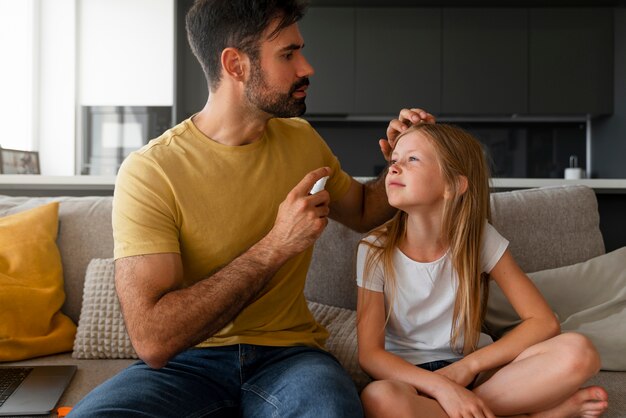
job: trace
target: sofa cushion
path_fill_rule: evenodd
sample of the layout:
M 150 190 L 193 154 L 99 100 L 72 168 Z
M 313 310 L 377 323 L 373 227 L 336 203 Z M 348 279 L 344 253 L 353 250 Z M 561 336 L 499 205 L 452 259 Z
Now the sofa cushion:
M 329 219 L 328 225 L 314 246 L 314 250 L 305 285 L 305 297 L 309 300 L 328 305 L 354 310 L 356 306 L 357 291 L 356 282 L 356 251 L 359 240 L 365 235 L 354 231 L 336 221 Z
M 73 359 L 70 353 L 64 353 L 15 362 L 8 363 L 8 365 L 23 367 L 45 365 L 77 365 L 77 370 L 68 387 L 56 406 L 74 406 L 86 395 L 94 388 L 115 375 L 125 368 L 136 362 L 136 360 L 124 359 L 93 360 L 85 359 Z M 47 417 L 52 418 L 58 418 L 55 410 Z M 43 418 L 39 414 L 38 416 L 20 417 L 21 418 Z
M 499 233 L 510 241 L 509 249 L 524 272 L 531 272 L 565 266 L 584 261 L 605 253 L 605 248 L 599 225 L 599 217 L 597 201 L 594 190 L 585 186 L 552 186 L 546 187 L 508 192 L 491 193 L 492 223 Z
M 87 266 L 91 259 L 98 258 L 107 258 L 113 256 L 113 240 L 111 220 L 112 204 L 112 196 L 60 197 L 24 197 L 0 196 L 0 217 L 16 213 L 54 201 L 59 201 L 59 229 L 57 244 L 60 250 L 64 277 L 66 300 L 61 310 L 77 324 L 80 315 L 83 289 L 83 283 Z
M 114 279 L 114 259 L 93 259 L 88 265 L 84 284 L 83 303 L 74 344 L 73 357 L 79 359 L 111 359 L 138 358 L 133 348 L 126 330 L 115 288 Z
M 308 306 L 317 321 L 329 331 L 329 337 L 326 343 L 326 348 L 335 356 L 350 375 L 357 386 L 360 390 L 371 380 L 369 376 L 362 371 L 358 362 L 358 349 L 356 329 L 356 311 L 333 306 L 326 305 L 313 302 L 309 302 Z
M 578 264 L 532 273 L 529 276 L 544 296 L 560 320 L 562 331 L 575 331 L 587 336 L 594 342 L 601 356 L 603 370 L 626 371 L 626 357 L 623 352 L 626 345 L 626 246 L 612 252 Z M 498 286 L 493 281 L 490 285 L 490 292 L 486 322 L 488 331 L 498 339 L 521 321 Z
M 58 228 L 58 203 L 51 203 L 0 219 L 0 361 L 18 360 L 67 351 L 71 349 L 76 327 L 72 321 L 60 311 L 65 299 L 60 253 L 56 243 Z

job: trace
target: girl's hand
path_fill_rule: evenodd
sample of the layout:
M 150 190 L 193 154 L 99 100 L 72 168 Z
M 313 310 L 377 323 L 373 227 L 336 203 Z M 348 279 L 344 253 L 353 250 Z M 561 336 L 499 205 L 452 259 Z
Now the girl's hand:
M 482 400 L 471 391 L 460 385 L 451 382 L 448 388 L 438 395 L 434 397 L 450 418 L 495 418 L 495 416 Z
M 442 368 L 435 371 L 435 373 L 442 375 L 446 377 L 450 380 L 463 387 L 466 387 L 472 383 L 476 377 L 476 373 L 464 364 L 463 359 L 458 361 L 454 362 L 447 366 Z

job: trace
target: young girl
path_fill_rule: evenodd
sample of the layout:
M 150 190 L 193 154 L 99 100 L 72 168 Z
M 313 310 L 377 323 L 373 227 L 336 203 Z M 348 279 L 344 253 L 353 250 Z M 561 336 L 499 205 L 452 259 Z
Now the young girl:
M 389 203 L 400 210 L 395 217 L 374 231 L 359 244 L 357 261 L 359 361 L 362 369 L 375 380 L 364 389 L 361 395 L 367 417 L 484 417 L 507 416 L 560 417 L 599 417 L 609 405 L 605 389 L 596 386 L 580 389 L 580 385 L 599 370 L 601 360 L 591 342 L 582 335 L 572 333 L 560 334 L 559 323 L 538 290 L 517 265 L 507 248 L 508 242 L 487 222 L 490 217 L 488 170 L 481 146 L 472 136 L 458 128 L 441 124 L 419 124 L 409 128 L 398 137 L 386 178 L 386 187 Z M 516 328 L 495 343 L 481 331 L 488 293 L 488 279 L 494 279 L 523 321 Z

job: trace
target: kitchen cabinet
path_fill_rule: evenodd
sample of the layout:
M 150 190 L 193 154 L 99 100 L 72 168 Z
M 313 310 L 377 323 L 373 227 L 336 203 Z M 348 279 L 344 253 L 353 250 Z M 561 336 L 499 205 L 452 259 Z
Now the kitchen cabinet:
M 613 105 L 613 9 L 603 8 L 569 8 L 547 9 L 537 8 L 530 10 L 529 50 L 530 114 L 611 114 Z
M 374 120 L 395 115 L 401 107 L 419 106 L 437 115 L 463 116 L 522 115 L 536 116 L 581 115 L 600 115 L 613 113 L 613 8 L 513 8 L 343 7 L 311 7 L 299 25 L 305 44 L 304 53 L 315 69 L 307 99 L 307 116 L 351 116 Z M 178 0 L 179 21 L 178 25 L 176 111 L 178 121 L 201 108 L 206 100 L 206 83 L 200 67 L 186 44 L 182 12 L 193 0 Z
M 434 113 L 439 113 L 441 106 L 441 9 L 421 8 L 356 8 L 356 66 L 355 70 L 356 86 L 355 110 L 358 114 L 371 115 L 386 115 L 395 114 L 403 107 L 420 106 Z
M 333 34 L 331 44 L 316 57 L 318 67 L 323 68 L 327 55 L 336 49 L 345 53 L 344 60 L 349 61 L 352 57 L 349 45 L 338 45 L 340 37 L 333 26 L 336 22 L 346 32 L 355 24 L 355 35 L 345 33 L 349 42 L 354 42 L 354 66 L 352 75 L 337 71 L 331 78 L 336 82 L 320 79 L 316 88 L 324 91 L 324 102 L 315 102 L 315 114 L 344 113 L 333 110 L 354 89 L 353 114 L 362 116 L 393 115 L 402 107 L 418 105 L 440 115 L 519 115 L 542 116 L 611 114 L 613 104 L 613 31 L 612 8 L 376 8 L 356 7 L 354 21 L 346 14 L 341 22 L 322 19 L 318 30 L 309 29 L 308 39 L 328 32 Z M 347 69 L 350 64 L 346 62 L 341 69 Z M 337 89 L 337 81 L 345 88 Z
M 516 8 L 504 9 L 487 9 L 483 8 L 461 9 L 443 9 L 443 47 L 442 114 L 483 115 L 514 114 L 527 113 L 528 105 L 528 37 L 527 32 L 528 10 Z
M 354 8 L 311 8 L 299 23 L 299 27 L 305 43 L 303 53 L 314 68 L 315 74 L 310 78 L 311 84 L 307 92 L 307 114 L 353 114 L 355 87 L 354 76 L 355 66 L 354 39 L 355 33 Z

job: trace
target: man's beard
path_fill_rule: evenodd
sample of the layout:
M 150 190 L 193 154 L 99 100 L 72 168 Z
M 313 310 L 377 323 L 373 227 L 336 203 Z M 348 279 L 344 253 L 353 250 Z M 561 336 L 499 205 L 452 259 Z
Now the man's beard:
M 303 86 L 309 85 L 308 77 L 303 77 L 290 88 L 289 92 L 285 93 L 271 90 L 267 84 L 263 73 L 259 66 L 252 66 L 253 70 L 245 89 L 245 93 L 250 103 L 258 109 L 278 118 L 287 118 L 300 116 L 306 112 L 305 97 L 295 99 L 292 95 L 297 89 Z

